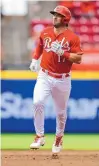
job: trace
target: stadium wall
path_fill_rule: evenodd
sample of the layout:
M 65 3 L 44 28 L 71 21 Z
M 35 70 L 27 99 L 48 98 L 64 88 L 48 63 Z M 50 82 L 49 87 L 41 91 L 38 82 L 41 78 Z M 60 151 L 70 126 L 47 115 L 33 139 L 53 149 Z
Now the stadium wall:
M 2 71 L 1 76 L 2 76 L 1 81 L 1 132 L 4 133 L 10 132 L 11 133 L 34 133 L 33 118 L 33 104 L 32 97 L 35 84 L 36 83 L 37 73 L 33 73 L 29 71 Z M 73 71 L 72 74 L 72 88 L 70 98 L 68 105 L 68 111 L 67 109 L 68 117 L 65 132 L 72 133 L 99 133 L 99 72 L 85 71 L 87 72 L 79 71 Z M 51 133 L 55 132 L 55 114 L 54 109 L 53 102 L 51 98 L 49 98 L 46 103 L 45 112 L 45 132 L 47 133 Z

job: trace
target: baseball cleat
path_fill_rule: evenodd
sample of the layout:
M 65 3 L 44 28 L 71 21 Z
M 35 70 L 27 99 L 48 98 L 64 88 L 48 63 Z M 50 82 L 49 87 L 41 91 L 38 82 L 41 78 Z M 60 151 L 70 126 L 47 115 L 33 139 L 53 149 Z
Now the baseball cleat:
M 57 157 L 59 152 L 61 151 L 62 147 L 62 136 L 56 136 L 54 143 L 52 147 L 52 153 L 53 159 L 55 157 L 56 158 Z
M 45 143 L 45 139 L 44 136 L 39 136 L 37 134 L 32 144 L 30 145 L 30 149 L 35 149 L 33 150 L 39 149 L 42 145 L 43 147 Z

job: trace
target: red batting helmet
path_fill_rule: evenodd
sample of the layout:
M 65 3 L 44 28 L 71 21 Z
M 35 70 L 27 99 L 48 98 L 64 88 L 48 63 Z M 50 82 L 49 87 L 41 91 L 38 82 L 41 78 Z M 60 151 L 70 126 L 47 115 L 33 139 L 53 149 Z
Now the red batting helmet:
M 50 11 L 50 13 L 54 15 L 56 13 L 60 14 L 65 17 L 65 21 L 68 23 L 70 21 L 71 17 L 71 13 L 69 9 L 67 7 L 59 5 L 60 6 L 58 6 L 53 10 L 55 11 Z

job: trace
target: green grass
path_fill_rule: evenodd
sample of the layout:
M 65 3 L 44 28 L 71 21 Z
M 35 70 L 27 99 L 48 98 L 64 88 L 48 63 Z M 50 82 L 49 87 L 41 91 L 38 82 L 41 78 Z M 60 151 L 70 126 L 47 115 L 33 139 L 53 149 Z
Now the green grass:
M 64 142 L 63 145 L 64 149 L 71 150 L 99 150 L 99 134 L 93 135 L 71 134 L 65 134 L 64 138 Z M 9 149 L 20 150 L 24 150 L 29 149 L 29 145 L 32 143 L 34 136 L 35 135 L 29 134 L 1 134 L 1 149 L 7 149 L 11 150 Z M 54 139 L 54 135 L 46 135 L 46 143 L 44 147 L 41 148 L 43 149 L 51 149 Z

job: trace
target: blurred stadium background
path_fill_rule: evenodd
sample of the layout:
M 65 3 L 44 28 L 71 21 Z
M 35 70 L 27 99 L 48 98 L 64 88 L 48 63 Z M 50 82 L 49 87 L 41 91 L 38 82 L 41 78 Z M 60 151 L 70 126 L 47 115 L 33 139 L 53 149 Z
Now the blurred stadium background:
M 72 68 L 72 89 L 68 107 L 68 116 L 67 123 L 65 131 L 67 133 L 64 140 L 65 148 L 70 149 L 99 149 L 99 1 L 58 1 L 47 1 L 19 0 L 15 1 L 11 0 L 2 0 L 0 7 L 1 17 L 1 121 L 2 143 L 2 149 L 28 149 L 31 142 L 33 138 L 31 133 L 34 133 L 33 118 L 32 101 L 32 97 L 34 86 L 36 81 L 37 73 L 32 73 L 29 69 L 29 65 L 32 57 L 32 53 L 36 46 L 36 42 L 39 35 L 42 30 L 47 26 L 52 25 L 52 17 L 49 13 L 49 11 L 54 9 L 56 5 L 63 5 L 67 7 L 71 10 L 72 14 L 72 18 L 70 22 L 70 27 L 74 32 L 80 36 L 81 42 L 84 52 L 82 64 L 78 65 L 74 64 Z M 50 97 L 46 104 L 45 111 L 45 132 L 49 134 L 55 133 L 55 114 L 53 108 L 53 103 Z M 45 148 L 50 148 L 53 140 L 53 135 L 49 135 L 47 139 L 49 143 Z

